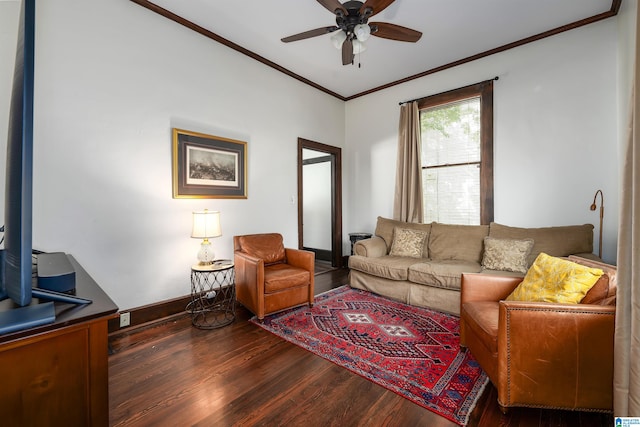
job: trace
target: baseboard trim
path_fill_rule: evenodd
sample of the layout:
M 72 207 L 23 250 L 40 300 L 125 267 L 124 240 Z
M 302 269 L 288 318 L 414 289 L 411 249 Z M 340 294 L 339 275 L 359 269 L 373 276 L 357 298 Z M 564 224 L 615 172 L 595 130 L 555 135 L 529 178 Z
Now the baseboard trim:
M 190 294 L 180 297 L 126 310 L 121 310 L 120 313 L 128 312 L 130 315 L 130 325 L 125 327 L 120 327 L 120 315 L 113 318 L 108 321 L 108 334 L 124 331 L 166 318 L 171 316 L 185 312 L 186 307 L 191 301 Z M 325 280 L 333 280 L 331 275 L 327 274 L 316 277 L 316 286 L 321 289 Z M 348 257 L 344 257 L 344 266 L 348 266 Z M 340 268 L 331 271 L 333 275 Z
M 136 327 L 151 322 L 156 321 L 169 316 L 184 312 L 187 305 L 191 300 L 191 295 L 185 296 L 163 301 L 127 310 L 121 310 L 121 312 L 126 312 L 130 313 L 130 325 L 125 327 L 120 328 L 120 315 L 108 321 L 108 332 L 113 333 Z

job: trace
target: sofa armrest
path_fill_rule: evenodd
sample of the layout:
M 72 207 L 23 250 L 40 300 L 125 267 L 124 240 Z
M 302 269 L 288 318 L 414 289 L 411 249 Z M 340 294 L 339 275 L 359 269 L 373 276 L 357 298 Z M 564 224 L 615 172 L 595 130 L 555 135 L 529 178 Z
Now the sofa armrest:
M 378 236 L 372 236 L 374 237 L 357 241 L 354 245 L 354 254 L 367 257 L 379 257 L 387 255 L 387 248 L 386 243 L 384 239 Z
M 499 305 L 498 348 L 498 400 L 501 406 L 531 406 L 554 407 L 564 409 L 591 409 L 612 410 L 613 359 L 615 307 L 585 304 L 562 304 L 501 301 Z
M 506 276 L 474 273 L 464 273 L 461 277 L 461 305 L 468 302 L 481 301 L 492 301 L 496 302 L 505 299 L 517 286 L 523 279 L 523 277 Z

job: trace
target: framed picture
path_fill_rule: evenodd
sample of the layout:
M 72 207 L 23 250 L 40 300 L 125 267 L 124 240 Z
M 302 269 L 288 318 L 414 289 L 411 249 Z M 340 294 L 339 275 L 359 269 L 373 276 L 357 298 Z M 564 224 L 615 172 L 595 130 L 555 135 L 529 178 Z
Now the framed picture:
M 173 198 L 247 198 L 247 163 L 246 142 L 173 128 Z

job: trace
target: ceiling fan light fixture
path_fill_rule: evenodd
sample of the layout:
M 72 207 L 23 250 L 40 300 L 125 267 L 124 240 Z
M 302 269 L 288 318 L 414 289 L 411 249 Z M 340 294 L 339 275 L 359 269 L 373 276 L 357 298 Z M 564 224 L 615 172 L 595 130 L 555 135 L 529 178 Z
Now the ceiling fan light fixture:
M 364 42 L 370 37 L 371 31 L 371 30 L 368 24 L 359 24 L 354 27 L 354 33 L 358 41 L 363 42 Z
M 397 41 L 416 43 L 421 37 L 421 32 L 395 24 L 383 22 L 377 22 L 369 23 L 369 18 L 379 13 L 397 0 L 317 0 L 323 7 L 335 15 L 335 25 L 317 28 L 282 38 L 282 42 L 287 43 L 333 33 L 331 37 L 331 42 L 336 49 L 341 50 L 342 65 L 354 64 L 354 56 L 366 51 L 365 43 L 371 35 L 381 38 Z
M 337 31 L 331 38 L 331 40 L 333 44 L 336 49 L 341 49 L 343 44 L 347 37 L 346 33 L 343 31 Z
M 356 55 L 361 53 L 366 50 L 366 45 L 359 40 L 358 39 L 354 39 L 352 42 L 353 46 L 353 54 Z

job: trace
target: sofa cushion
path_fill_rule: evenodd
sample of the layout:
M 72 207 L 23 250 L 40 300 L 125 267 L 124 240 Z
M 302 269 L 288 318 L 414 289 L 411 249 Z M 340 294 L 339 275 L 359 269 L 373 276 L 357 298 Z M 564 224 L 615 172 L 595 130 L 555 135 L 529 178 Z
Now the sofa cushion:
M 575 304 L 580 302 L 603 274 L 603 270 L 592 268 L 575 263 L 565 259 L 554 257 L 541 253 L 536 259 L 523 280 L 505 300 L 512 301 L 567 303 Z
M 396 227 L 394 231 L 393 243 L 390 250 L 389 255 L 394 256 L 403 256 L 415 258 L 421 258 L 423 254 L 424 243 L 429 234 L 424 231 L 406 228 Z
M 443 260 L 441 261 L 429 261 L 417 263 L 409 267 L 408 279 L 412 282 L 439 288 L 460 290 L 461 277 L 462 273 L 477 273 L 481 271 L 481 267 L 479 263 L 453 260 Z
M 593 225 L 589 224 L 538 228 L 523 228 L 507 226 L 492 222 L 490 225 L 489 236 L 495 238 L 524 239 L 529 238 L 534 240 L 534 245 L 528 258 L 528 265 L 532 265 L 539 253 L 543 252 L 551 256 L 562 257 L 580 253 L 589 253 L 593 251 Z
M 372 258 L 354 255 L 349 258 L 349 268 L 386 279 L 395 280 L 408 280 L 408 268 L 412 265 L 416 263 L 416 259 L 407 257 L 385 256 Z
M 429 258 L 435 260 L 456 260 L 480 263 L 482 259 L 483 247 L 483 240 L 488 234 L 489 230 L 489 226 L 485 225 L 459 225 L 443 224 L 435 222 L 431 224 L 431 231 L 428 244 L 428 250 Z
M 379 216 L 377 219 L 377 223 L 375 231 L 375 235 L 382 237 L 387 245 L 387 253 L 390 252 L 393 241 L 394 231 L 396 227 L 418 230 L 426 232 L 428 236 L 431 229 L 431 224 L 412 223 L 389 219 Z M 424 244 L 423 253 L 422 257 L 428 258 L 428 237 L 426 238 Z
M 533 239 L 516 240 L 518 239 L 499 239 L 488 236 L 484 238 L 484 251 L 482 265 L 486 269 L 526 273 L 528 268 L 527 258 L 534 244 Z

